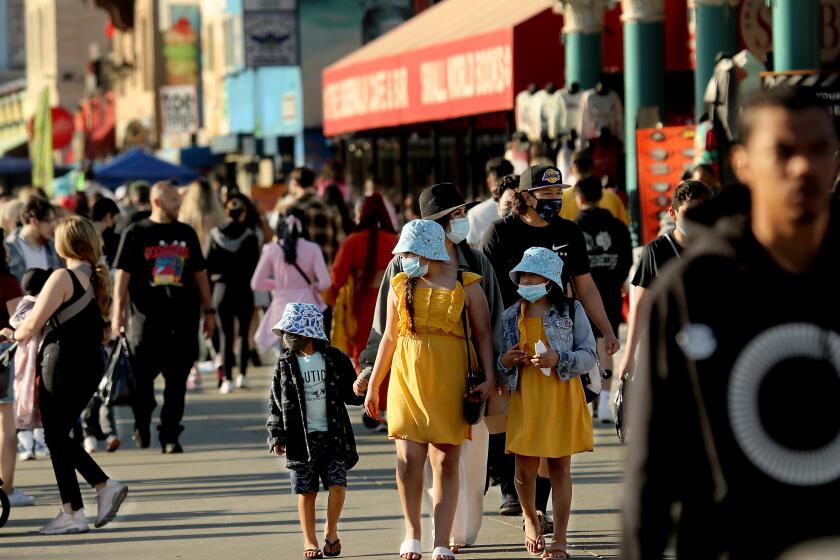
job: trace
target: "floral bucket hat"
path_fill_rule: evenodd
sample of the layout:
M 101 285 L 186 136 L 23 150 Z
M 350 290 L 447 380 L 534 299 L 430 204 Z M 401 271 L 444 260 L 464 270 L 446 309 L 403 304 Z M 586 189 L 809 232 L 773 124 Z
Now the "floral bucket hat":
M 519 284 L 519 275 L 522 273 L 533 273 L 548 279 L 559 286 L 563 286 L 562 273 L 564 265 L 563 260 L 555 253 L 549 249 L 544 247 L 531 247 L 525 251 L 521 260 L 517 266 L 510 271 L 509 276 L 514 284 Z
M 321 340 L 328 341 L 328 338 L 325 333 L 323 327 L 323 315 L 318 306 L 310 303 L 288 303 L 279 322 L 274 325 L 272 331 L 275 335 L 280 336 L 284 333 L 295 334 Z
M 399 241 L 394 249 L 393 254 L 408 252 L 432 260 L 446 262 L 450 260 L 445 247 L 445 231 L 441 225 L 433 221 L 416 219 L 407 223 L 402 229 Z

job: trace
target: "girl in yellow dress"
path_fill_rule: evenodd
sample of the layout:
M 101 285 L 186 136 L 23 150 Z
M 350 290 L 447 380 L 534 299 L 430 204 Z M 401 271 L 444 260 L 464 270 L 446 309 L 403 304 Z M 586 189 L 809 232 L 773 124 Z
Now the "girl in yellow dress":
M 500 357 L 498 367 L 512 391 L 508 414 L 506 451 L 515 454 L 516 473 L 515 482 L 525 519 L 526 549 L 531 555 L 555 559 L 566 559 L 566 532 L 570 513 L 572 492 L 570 468 L 572 454 L 593 450 L 592 421 L 579 376 L 596 365 L 595 340 L 582 305 L 565 297 L 562 288 L 562 259 L 546 247 L 534 247 L 525 251 L 522 260 L 509 274 L 523 299 L 503 312 L 502 321 L 504 354 Z M 546 549 L 535 504 L 536 475 L 542 458 L 546 458 L 552 488 L 554 527 L 553 542 Z M 570 305 L 575 305 L 574 322 L 570 312 Z
M 432 466 L 435 539 L 434 560 L 455 560 L 454 553 L 448 548 L 458 495 L 458 470 L 460 445 L 469 435 L 469 426 L 463 417 L 463 399 L 468 393 L 473 400 L 486 400 L 495 386 L 495 365 L 488 303 L 479 283 L 480 275 L 463 272 L 463 285 L 459 282 L 456 267 L 448 265 L 444 229 L 433 221 L 413 220 L 404 227 L 394 253 L 401 255 L 403 272 L 393 278 L 388 299 L 387 321 L 367 391 L 365 406 L 367 414 L 377 417 L 379 387 L 390 368 L 388 396 L 388 421 L 389 437 L 395 440 L 397 453 L 397 483 L 404 512 L 406 533 L 399 555 L 404 560 L 421 559 L 420 524 L 424 468 L 427 454 Z M 478 349 L 470 348 L 474 364 L 483 367 L 486 381 L 475 387 L 467 388 L 467 346 L 460 315 L 465 306 L 472 337 Z

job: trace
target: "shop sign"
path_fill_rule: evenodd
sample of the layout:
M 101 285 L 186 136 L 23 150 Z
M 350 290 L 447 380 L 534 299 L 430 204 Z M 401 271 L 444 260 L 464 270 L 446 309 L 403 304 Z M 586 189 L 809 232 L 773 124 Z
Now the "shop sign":
M 772 11 L 766 0 L 744 0 L 739 9 L 739 24 L 740 44 L 742 48 L 747 48 L 761 60 L 765 60 L 768 52 L 773 49 L 772 38 Z M 824 64 L 830 64 L 840 58 L 840 0 L 820 0 L 820 38 L 821 60 Z
M 323 72 L 324 95 L 323 106 L 325 135 L 330 136 L 350 131 L 445 119 L 512 109 L 514 100 L 513 85 L 512 30 L 507 29 L 337 68 L 328 68 Z
M 295 0 L 249 0 L 245 5 L 243 16 L 245 66 L 250 67 L 275 66 L 298 66 L 300 62 L 300 44 L 297 6 Z
M 185 86 L 164 86 L 160 88 L 161 114 L 161 126 L 163 134 L 182 133 L 196 133 L 199 128 L 198 105 L 197 91 L 195 86 L 183 85 Z

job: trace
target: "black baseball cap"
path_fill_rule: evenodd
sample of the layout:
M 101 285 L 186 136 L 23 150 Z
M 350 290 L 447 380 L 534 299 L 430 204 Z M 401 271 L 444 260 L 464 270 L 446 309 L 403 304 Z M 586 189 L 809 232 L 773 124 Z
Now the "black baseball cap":
M 550 165 L 540 164 L 528 168 L 520 175 L 519 182 L 519 189 L 528 191 L 551 187 L 559 187 L 564 188 L 570 186 L 563 183 L 562 174 L 558 168 Z

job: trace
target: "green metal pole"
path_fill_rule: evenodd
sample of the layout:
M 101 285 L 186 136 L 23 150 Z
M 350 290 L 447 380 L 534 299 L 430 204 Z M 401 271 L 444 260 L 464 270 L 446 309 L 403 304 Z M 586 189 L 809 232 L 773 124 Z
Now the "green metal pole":
M 815 70 L 820 68 L 820 0 L 772 0 L 773 53 L 774 71 L 781 72 L 795 70 Z
M 594 87 L 599 78 L 602 66 L 602 36 L 600 32 L 594 33 L 586 33 L 572 32 L 564 35 L 565 45 L 565 82 L 567 86 L 576 82 L 585 90 Z
M 695 110 L 698 120 L 705 110 L 703 99 L 706 87 L 713 73 L 715 65 L 715 57 L 722 52 L 729 56 L 735 55 L 737 50 L 737 27 L 736 10 L 728 0 L 695 0 L 694 17 L 695 54 L 696 58 L 695 79 Z
M 664 21 L 644 21 L 624 20 L 624 44 L 625 66 L 624 78 L 625 88 L 625 134 L 626 156 L 626 186 L 632 220 L 631 231 L 636 242 L 641 238 L 639 234 L 640 218 L 640 208 L 638 190 L 638 177 L 636 147 L 636 128 L 639 109 L 643 107 L 658 107 L 660 118 L 664 120 Z
M 602 68 L 602 33 L 604 26 L 604 0 L 555 0 L 554 12 L 563 14 L 563 27 L 562 34 L 565 47 L 565 83 L 567 87 L 573 83 L 578 83 L 584 90 L 594 87 L 599 79 Z

